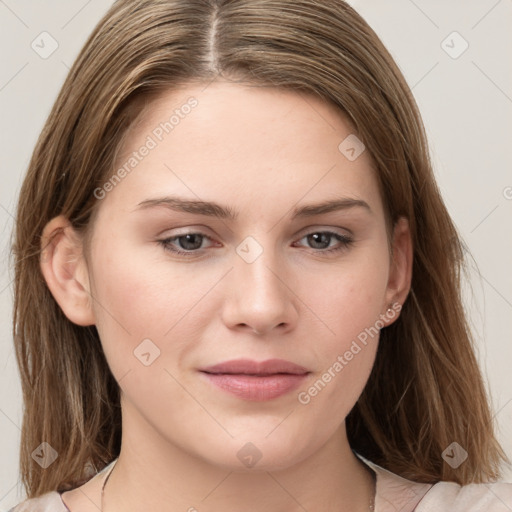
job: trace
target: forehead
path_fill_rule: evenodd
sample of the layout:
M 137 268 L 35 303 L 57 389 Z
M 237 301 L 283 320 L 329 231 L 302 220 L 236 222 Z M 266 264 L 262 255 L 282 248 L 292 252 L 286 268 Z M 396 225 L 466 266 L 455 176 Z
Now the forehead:
M 223 82 L 215 82 L 209 85 L 191 85 L 163 93 L 149 103 L 136 125 L 130 127 L 116 162 L 114 173 L 124 168 L 122 180 L 107 197 L 109 203 L 117 201 L 133 205 L 150 196 L 167 192 L 213 200 L 229 197 L 231 204 L 258 197 L 280 202 L 288 198 L 295 203 L 305 196 L 312 200 L 338 194 L 357 196 L 364 194 L 369 201 L 379 201 L 372 160 L 345 115 L 333 105 L 313 95 L 279 88 Z

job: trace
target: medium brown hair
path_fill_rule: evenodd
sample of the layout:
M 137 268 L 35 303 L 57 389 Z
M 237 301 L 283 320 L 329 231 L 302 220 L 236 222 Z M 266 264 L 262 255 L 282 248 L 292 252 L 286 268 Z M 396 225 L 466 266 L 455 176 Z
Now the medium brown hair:
M 14 239 L 15 273 L 13 335 L 22 384 L 24 408 L 19 465 L 28 497 L 79 486 L 120 454 L 121 416 L 118 385 L 108 367 L 95 326 L 83 327 L 70 323 L 50 293 L 40 270 L 41 236 L 47 222 L 63 214 L 80 233 L 90 233 L 98 203 L 93 191 L 114 174 L 117 151 L 130 128 L 156 95 L 191 83 L 208 83 L 217 78 L 317 95 L 350 119 L 372 157 L 388 218 L 394 223 L 401 215 L 409 219 L 414 249 L 412 288 L 396 322 L 382 330 L 376 361 L 364 391 L 346 421 L 351 449 L 395 473 L 418 482 L 454 481 L 461 484 L 487 482 L 499 478 L 501 461 L 509 461 L 495 437 L 488 396 L 479 368 L 461 297 L 461 275 L 465 265 L 463 244 L 443 202 L 433 175 L 425 132 L 414 98 L 395 62 L 372 29 L 348 4 L 338 0 L 117 0 L 95 28 L 70 71 L 37 142 L 19 198 Z M 42 469 L 30 456 L 41 442 L 47 442 L 60 454 L 48 469 Z M 442 452 L 455 440 L 469 453 L 468 459 L 455 470 L 442 459 Z

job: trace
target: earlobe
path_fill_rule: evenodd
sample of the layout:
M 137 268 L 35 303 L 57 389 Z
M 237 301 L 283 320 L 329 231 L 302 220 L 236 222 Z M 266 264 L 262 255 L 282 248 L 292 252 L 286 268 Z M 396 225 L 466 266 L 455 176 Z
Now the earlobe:
M 404 217 L 400 217 L 395 224 L 393 234 L 393 248 L 389 274 L 388 285 L 386 293 L 386 302 L 384 306 L 385 310 L 393 309 L 394 311 L 390 317 L 387 325 L 391 324 L 398 318 L 399 314 L 394 314 L 399 312 L 407 297 L 411 288 L 413 256 L 413 247 L 409 224 L 408 220 Z
M 54 217 L 46 226 L 42 234 L 41 247 L 40 267 L 48 287 L 56 301 L 68 319 L 75 324 L 83 326 L 94 325 L 95 322 L 89 285 L 88 271 L 83 252 L 82 242 L 70 223 L 64 216 Z

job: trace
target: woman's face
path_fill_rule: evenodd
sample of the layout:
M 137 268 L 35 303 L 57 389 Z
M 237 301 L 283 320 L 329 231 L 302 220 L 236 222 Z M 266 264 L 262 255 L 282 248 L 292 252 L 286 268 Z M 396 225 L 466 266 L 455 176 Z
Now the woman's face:
M 391 264 L 383 206 L 369 155 L 340 114 L 319 99 L 281 90 L 221 82 L 206 86 L 192 86 L 168 93 L 157 100 L 130 133 L 120 153 L 114 178 L 94 194 L 101 198 L 90 247 L 88 274 L 94 319 L 112 372 L 122 389 L 123 429 L 144 425 L 147 435 L 215 464 L 239 469 L 246 455 L 256 457 L 260 468 L 286 467 L 315 452 L 337 433 L 365 386 L 375 358 L 378 339 L 377 328 L 390 323 L 398 316 L 396 305 L 386 312 L 398 297 L 398 275 Z M 306 369 L 302 376 L 209 376 L 200 369 L 239 358 L 259 362 L 278 358 Z M 338 208 L 318 208 L 323 204 L 337 201 Z

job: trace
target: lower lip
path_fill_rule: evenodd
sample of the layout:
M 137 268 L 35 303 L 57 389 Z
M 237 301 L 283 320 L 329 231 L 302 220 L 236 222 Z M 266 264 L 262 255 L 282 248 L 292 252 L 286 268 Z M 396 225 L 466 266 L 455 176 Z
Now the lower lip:
M 307 374 L 278 374 L 263 376 L 255 376 L 240 374 L 213 374 L 202 372 L 208 379 L 212 383 L 222 389 L 242 399 L 253 401 L 264 401 L 276 398 L 290 392 L 300 386 L 307 376 Z

